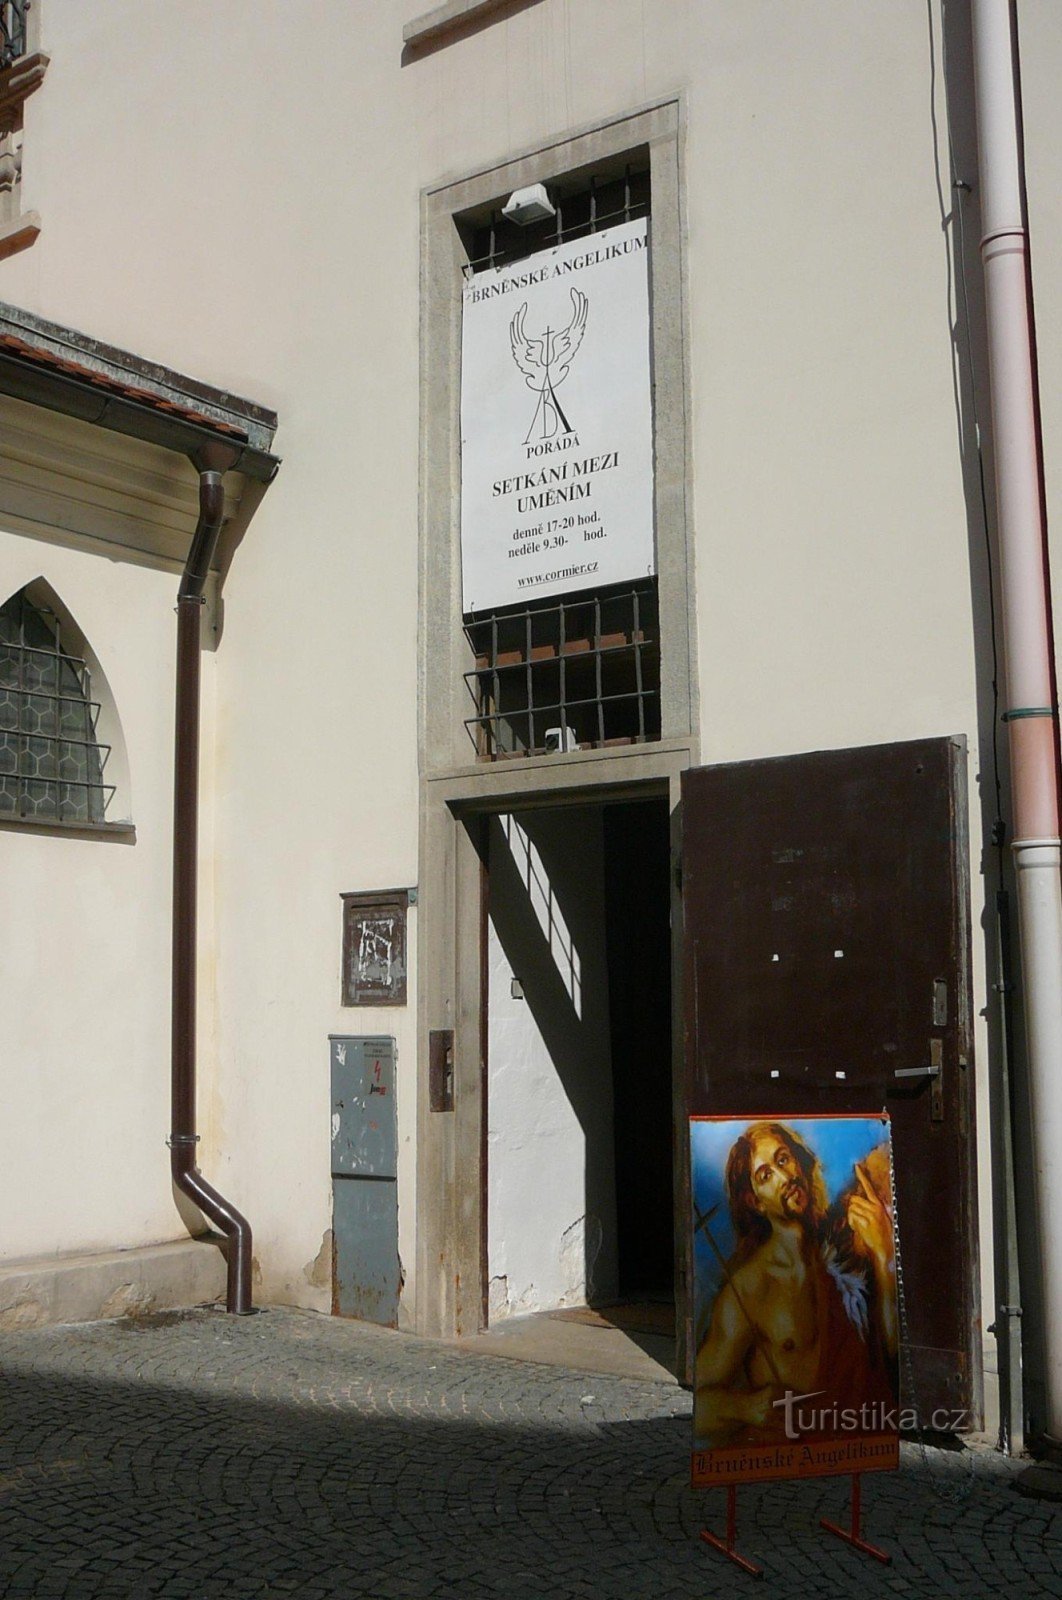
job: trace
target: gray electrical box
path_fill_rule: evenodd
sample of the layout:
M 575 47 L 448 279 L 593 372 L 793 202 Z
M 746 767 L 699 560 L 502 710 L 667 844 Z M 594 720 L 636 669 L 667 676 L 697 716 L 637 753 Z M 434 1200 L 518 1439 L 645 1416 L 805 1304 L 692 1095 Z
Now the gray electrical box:
M 397 1127 L 395 1093 L 395 1043 L 391 1037 L 330 1036 L 331 1120 L 334 1262 L 333 1313 L 396 1326 L 401 1274 L 398 1250 L 397 1190 Z
M 394 1040 L 388 1037 L 331 1037 L 332 1175 L 397 1178 L 397 1135 L 395 1105 L 395 1059 Z

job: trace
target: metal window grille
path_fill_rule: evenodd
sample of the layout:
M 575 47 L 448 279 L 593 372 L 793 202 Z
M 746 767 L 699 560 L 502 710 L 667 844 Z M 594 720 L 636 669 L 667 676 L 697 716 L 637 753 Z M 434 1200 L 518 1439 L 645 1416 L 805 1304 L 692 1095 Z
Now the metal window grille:
M 22 592 L 0 607 L 0 815 L 54 821 L 102 823 L 115 787 L 104 782 L 104 770 L 110 750 L 95 737 L 100 707 L 92 698 L 90 675 L 84 660 L 63 650 L 59 617 L 30 603 Z
M 27 34 L 26 19 L 32 0 L 0 0 L 0 70 L 8 67 L 27 52 Z
M 476 665 L 464 675 L 476 710 L 465 722 L 478 758 L 485 761 L 646 742 L 660 739 L 660 664 L 657 585 L 654 577 L 530 605 L 501 608 L 465 616 L 464 628 Z M 469 257 L 466 275 L 509 264 L 567 241 L 650 214 L 650 179 L 647 154 L 587 180 L 585 175 L 548 184 L 557 215 L 529 227 L 511 222 L 496 210 L 463 229 Z
M 557 214 L 536 224 L 522 225 L 505 218 L 498 209 L 491 213 L 489 219 L 467 230 L 466 239 L 470 256 L 465 268 L 466 275 L 509 264 L 541 250 L 650 214 L 650 177 L 647 163 L 644 170 L 629 162 L 620 174 L 594 179 L 567 193 L 564 184 L 551 182 L 548 186 Z
M 655 578 L 547 603 L 475 613 L 465 618 L 465 633 L 475 657 L 475 668 L 464 675 L 476 712 L 465 723 L 479 759 L 492 760 L 646 742 L 660 738 L 658 607 Z

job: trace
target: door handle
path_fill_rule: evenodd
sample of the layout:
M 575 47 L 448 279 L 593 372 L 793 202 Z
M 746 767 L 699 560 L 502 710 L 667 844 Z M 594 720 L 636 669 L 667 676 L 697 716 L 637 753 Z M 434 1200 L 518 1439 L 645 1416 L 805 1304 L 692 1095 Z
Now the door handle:
M 894 1078 L 907 1080 L 921 1078 L 929 1079 L 931 1085 L 930 1104 L 930 1117 L 932 1122 L 942 1122 L 944 1118 L 943 1095 L 943 1041 L 939 1038 L 934 1038 L 929 1041 L 930 1062 L 926 1066 L 894 1069 Z

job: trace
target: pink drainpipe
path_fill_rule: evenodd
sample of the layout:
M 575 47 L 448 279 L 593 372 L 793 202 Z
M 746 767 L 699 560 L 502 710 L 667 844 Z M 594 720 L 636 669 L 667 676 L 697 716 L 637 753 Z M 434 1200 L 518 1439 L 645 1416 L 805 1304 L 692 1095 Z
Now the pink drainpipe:
M 1062 879 L 1059 832 L 1059 747 L 1052 664 L 1045 509 L 1039 471 L 1040 454 L 1018 112 L 1016 32 L 1011 0 L 973 0 L 972 8 L 986 305 L 997 500 L 999 558 L 1005 635 L 1006 699 L 1013 795 L 1014 833 L 1028 1062 L 1033 1117 L 1034 1187 L 1040 1230 L 1048 1434 L 1062 1442 L 1062 1075 Z

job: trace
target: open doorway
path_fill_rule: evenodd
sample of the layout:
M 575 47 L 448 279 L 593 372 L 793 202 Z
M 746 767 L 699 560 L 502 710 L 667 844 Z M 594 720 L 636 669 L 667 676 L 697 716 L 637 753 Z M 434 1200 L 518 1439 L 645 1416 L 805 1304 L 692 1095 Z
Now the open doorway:
M 660 798 L 537 808 L 491 817 L 487 836 L 486 1009 L 486 1207 L 483 1245 L 489 1326 L 535 1313 L 620 1327 L 630 1334 L 674 1338 L 674 1219 L 671 1015 L 670 845 L 668 799 Z

